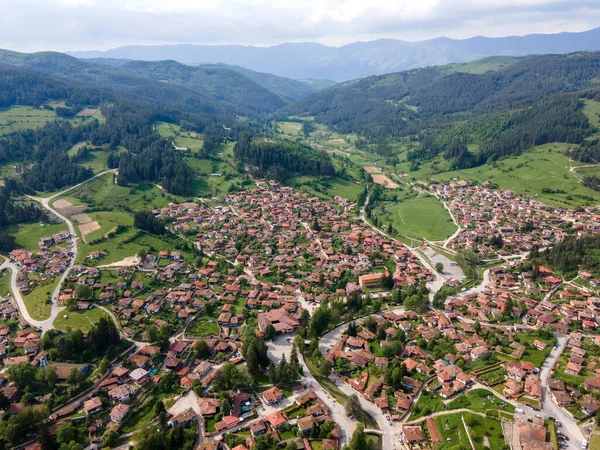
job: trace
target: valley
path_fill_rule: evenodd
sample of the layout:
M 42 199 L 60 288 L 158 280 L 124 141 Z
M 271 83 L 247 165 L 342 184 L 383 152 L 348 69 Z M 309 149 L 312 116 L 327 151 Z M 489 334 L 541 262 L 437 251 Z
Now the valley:
M 168 61 L 83 61 L 59 54 L 20 54 L 0 51 L 1 70 L 31 82 L 16 87 L 0 78 L 6 104 L 0 114 L 0 254 L 0 359 L 7 381 L 0 391 L 7 398 L 0 430 L 1 443 L 15 447 L 69 439 L 70 445 L 93 448 L 347 449 L 352 450 L 494 448 L 559 450 L 568 441 L 578 449 L 594 438 L 598 385 L 600 191 L 592 189 L 599 171 L 600 102 L 593 84 L 600 68 L 598 55 L 590 52 L 522 58 L 498 57 L 454 65 L 425 68 L 310 89 L 307 83 L 224 65 L 185 65 Z M 20 101 L 9 96 L 17 88 Z

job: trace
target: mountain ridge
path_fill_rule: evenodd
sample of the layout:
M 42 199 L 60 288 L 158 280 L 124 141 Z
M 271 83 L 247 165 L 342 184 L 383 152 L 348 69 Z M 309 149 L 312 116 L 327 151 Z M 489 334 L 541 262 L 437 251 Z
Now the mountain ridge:
M 156 61 L 170 59 L 186 64 L 202 64 L 219 63 L 242 66 L 253 71 L 264 72 L 292 79 L 309 78 L 341 81 L 435 65 L 467 62 L 493 55 L 524 56 L 532 54 L 571 53 L 577 51 L 600 50 L 600 27 L 582 32 L 563 32 L 555 34 L 535 34 L 494 38 L 477 36 L 466 39 L 455 39 L 442 37 L 421 41 L 411 42 L 393 39 L 384 39 L 357 42 L 338 47 L 330 47 L 317 43 L 285 43 L 267 47 L 235 45 L 220 45 L 168 44 L 152 46 L 137 45 L 120 47 L 104 51 L 66 52 L 80 58 L 119 58 Z

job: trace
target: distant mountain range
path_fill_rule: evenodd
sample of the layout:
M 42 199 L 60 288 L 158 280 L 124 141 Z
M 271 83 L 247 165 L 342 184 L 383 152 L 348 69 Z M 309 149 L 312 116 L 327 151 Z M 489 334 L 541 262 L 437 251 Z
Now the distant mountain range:
M 315 43 L 289 43 L 268 47 L 229 45 L 178 45 L 126 46 L 104 51 L 72 52 L 68 54 L 81 58 L 113 58 L 150 61 L 173 60 L 186 64 L 221 63 L 243 67 L 254 71 L 265 72 L 288 78 L 344 81 L 368 76 L 401 71 L 428 66 L 467 62 L 493 55 L 519 56 L 551 53 L 560 54 L 586 50 L 600 50 L 600 27 L 592 30 L 578 33 L 534 34 L 521 37 L 507 37 L 497 38 L 477 37 L 461 40 L 441 38 L 417 42 L 407 42 L 399 40 L 385 39 L 367 42 L 358 42 L 339 47 L 330 47 Z

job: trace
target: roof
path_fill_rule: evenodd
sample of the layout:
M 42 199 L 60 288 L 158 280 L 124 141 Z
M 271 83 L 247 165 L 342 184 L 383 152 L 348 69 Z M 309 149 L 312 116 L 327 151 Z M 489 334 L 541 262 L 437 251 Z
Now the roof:
M 263 398 L 268 402 L 272 402 L 283 397 L 283 394 L 277 387 L 273 386 L 273 387 L 267 390 L 262 393 Z

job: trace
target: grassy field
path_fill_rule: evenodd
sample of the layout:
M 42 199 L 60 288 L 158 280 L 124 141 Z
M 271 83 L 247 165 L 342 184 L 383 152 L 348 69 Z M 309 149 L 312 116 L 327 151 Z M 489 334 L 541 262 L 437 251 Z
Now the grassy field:
M 101 148 L 92 148 L 89 154 L 84 158 L 78 161 L 78 164 L 87 167 L 91 168 L 94 173 L 95 174 L 99 173 L 108 169 L 107 162 L 109 151 Z M 74 155 L 78 151 L 73 149 L 69 151 L 69 154 Z
M 95 308 L 83 311 L 65 311 L 55 319 L 54 324 L 53 322 L 54 327 L 65 332 L 68 328 L 78 329 L 86 333 L 90 330 L 92 326 L 100 320 L 100 318 L 109 316 L 104 311 L 98 308 Z
M 448 404 L 448 409 L 458 409 L 465 408 L 473 411 L 480 412 L 504 410 L 510 412 L 514 412 L 515 408 L 512 404 L 506 404 L 502 409 L 499 403 L 503 402 L 497 397 L 484 389 L 475 389 L 468 392 L 457 397 Z
M 37 109 L 27 106 L 15 106 L 5 109 L 0 109 L 0 135 L 22 130 L 40 128 L 48 122 L 55 120 L 57 117 L 54 111 L 41 109 Z
M 458 72 L 476 74 L 482 74 L 489 71 L 496 71 L 509 66 L 521 59 L 510 56 L 492 56 L 465 63 L 452 64 L 447 67 L 447 72 Z
M 502 189 L 509 189 L 521 194 L 536 195 L 538 200 L 549 204 L 573 207 L 578 205 L 600 203 L 600 193 L 592 190 L 581 185 L 579 176 L 574 172 L 570 171 L 570 166 L 577 166 L 582 164 L 569 160 L 565 153 L 572 145 L 559 143 L 540 146 L 517 157 L 508 158 L 500 161 L 493 167 L 487 165 L 474 168 L 436 174 L 430 174 L 434 179 L 445 181 L 454 178 L 483 182 L 488 180 L 496 184 Z M 556 192 L 543 192 L 545 188 Z
M 590 124 L 594 127 L 600 130 L 600 102 L 588 99 L 583 99 L 584 105 L 583 112 L 588 117 Z M 588 139 L 593 139 L 593 137 L 589 137 Z
M 297 122 L 287 122 L 277 122 L 277 126 L 280 131 L 285 134 L 292 136 L 303 136 L 302 128 L 302 124 Z
M 96 260 L 87 260 L 85 265 L 94 266 L 109 264 L 121 261 L 128 257 L 135 256 L 142 249 L 155 253 L 159 251 L 173 249 L 173 245 L 171 243 L 164 241 L 158 237 L 133 228 L 96 244 L 80 244 L 80 254 L 76 263 L 83 263 L 87 254 L 94 250 L 106 251 L 107 256 Z M 192 261 L 193 255 L 186 251 L 179 250 L 186 261 Z
M 51 305 L 47 302 L 50 298 L 60 278 L 58 276 L 53 278 L 49 278 L 41 283 L 28 294 L 23 296 L 23 299 L 29 313 L 34 320 L 46 320 L 50 315 Z
M 7 269 L 0 273 L 0 296 L 5 296 L 9 294 L 10 292 L 10 284 L 11 272 Z M 4 260 L 0 259 L 0 263 L 4 262 L 2 261 Z
M 203 148 L 203 141 L 201 135 L 196 133 L 182 130 L 180 126 L 174 124 L 163 122 L 157 122 L 155 125 L 155 130 L 163 137 L 172 137 L 176 146 L 180 148 L 188 148 L 194 152 Z
M 469 428 L 469 433 L 472 439 L 476 449 L 488 448 L 493 449 L 499 449 L 505 446 L 505 441 L 500 421 L 482 417 L 474 414 L 465 414 L 464 416 L 465 422 Z
M 67 229 L 67 225 L 63 223 L 55 224 L 47 224 L 41 225 L 37 222 L 33 223 L 28 223 L 9 226 L 7 231 L 14 235 L 15 237 L 18 248 L 23 248 L 32 252 L 36 252 L 40 249 L 38 243 L 42 237 L 49 236 Z
M 110 210 L 115 208 L 124 206 L 134 211 L 145 209 L 160 208 L 168 205 L 169 202 L 177 202 L 183 199 L 162 192 L 158 187 L 151 185 L 143 185 L 132 187 L 117 186 L 113 181 L 113 174 L 109 173 L 91 181 L 80 187 L 71 191 L 66 195 L 60 197 L 71 201 L 72 205 L 87 204 L 94 207 L 100 207 Z
M 97 221 L 101 228 L 86 235 L 86 241 L 90 243 L 97 239 L 101 238 L 120 225 L 131 227 L 133 226 L 133 216 L 127 213 L 118 211 L 113 211 L 109 212 L 91 212 L 86 214 L 94 221 Z
M 442 240 L 453 234 L 457 229 L 450 216 L 439 200 L 432 196 L 424 195 L 418 197 L 397 203 L 385 203 L 385 214 L 377 214 L 380 222 L 387 225 L 391 223 L 394 229 L 401 234 L 413 238 L 422 238 L 435 241 Z M 376 207 L 375 211 L 376 213 L 381 210 Z
M 469 441 L 463 424 L 461 418 L 461 414 L 448 414 L 434 418 L 434 423 L 442 441 L 434 447 L 437 450 L 456 450 L 470 447 Z

